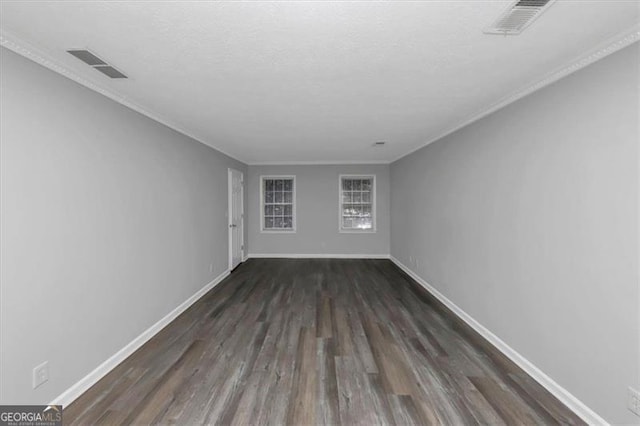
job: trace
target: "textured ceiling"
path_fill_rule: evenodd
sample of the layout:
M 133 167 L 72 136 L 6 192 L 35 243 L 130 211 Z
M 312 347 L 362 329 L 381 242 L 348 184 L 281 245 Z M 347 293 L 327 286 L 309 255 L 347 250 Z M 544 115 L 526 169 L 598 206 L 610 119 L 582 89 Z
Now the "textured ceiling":
M 633 27 L 640 21 L 637 1 L 558 1 L 522 34 L 514 37 L 487 35 L 482 32 L 511 2 L 495 1 L 354 2 L 151 2 L 143 1 L 101 2 L 25 1 L 0 3 L 0 30 L 38 49 L 43 56 L 84 79 L 123 98 L 202 141 L 245 162 L 364 161 L 390 161 L 413 150 L 562 67 L 611 38 Z M 130 76 L 128 80 L 111 80 L 64 52 L 69 48 L 88 48 Z M 372 148 L 374 141 L 387 141 L 384 148 Z

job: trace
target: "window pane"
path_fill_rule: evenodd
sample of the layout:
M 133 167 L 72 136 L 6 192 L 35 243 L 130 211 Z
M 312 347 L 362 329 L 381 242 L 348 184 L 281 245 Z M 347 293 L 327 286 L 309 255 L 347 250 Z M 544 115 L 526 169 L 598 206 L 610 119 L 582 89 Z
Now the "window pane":
M 293 192 L 295 188 L 294 178 L 263 178 L 263 186 L 262 190 L 263 200 L 263 204 L 261 207 L 263 214 L 263 230 L 293 230 L 293 223 L 296 221 L 293 214 L 294 210 L 294 199 Z
M 273 203 L 274 199 L 274 193 L 272 192 L 267 192 L 265 195 L 265 203 Z
M 370 229 L 372 228 L 371 221 L 369 218 L 357 218 L 359 219 L 354 219 L 354 227 L 358 229 Z
M 341 184 L 342 189 L 341 193 L 342 209 L 341 213 L 342 229 L 364 230 L 373 229 L 373 178 L 343 178 Z

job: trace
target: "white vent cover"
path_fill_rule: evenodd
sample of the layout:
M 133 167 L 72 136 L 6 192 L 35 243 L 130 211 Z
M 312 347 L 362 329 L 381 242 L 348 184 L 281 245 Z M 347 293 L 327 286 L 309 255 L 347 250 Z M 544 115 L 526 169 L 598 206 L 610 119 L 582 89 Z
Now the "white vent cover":
M 107 76 L 113 79 L 124 79 L 128 78 L 127 76 L 112 66 L 110 65 L 93 53 L 86 49 L 69 49 L 67 52 L 96 70 L 101 72 Z
M 544 12 L 556 0 L 519 0 L 513 4 L 488 28 L 483 31 L 488 34 L 515 35 L 519 34 Z

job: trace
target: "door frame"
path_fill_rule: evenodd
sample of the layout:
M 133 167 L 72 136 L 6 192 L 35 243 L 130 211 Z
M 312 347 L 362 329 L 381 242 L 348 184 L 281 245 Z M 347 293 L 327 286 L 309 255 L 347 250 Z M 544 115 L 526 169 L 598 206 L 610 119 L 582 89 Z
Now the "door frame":
M 241 248 L 240 250 L 241 256 L 240 264 L 244 261 L 244 185 L 244 173 L 236 169 L 228 168 L 228 200 L 227 219 L 228 237 L 228 268 L 230 272 L 233 268 L 233 240 L 232 217 L 233 171 L 234 171 L 240 174 L 241 187 L 240 198 L 240 210 L 241 222 L 239 225 Z

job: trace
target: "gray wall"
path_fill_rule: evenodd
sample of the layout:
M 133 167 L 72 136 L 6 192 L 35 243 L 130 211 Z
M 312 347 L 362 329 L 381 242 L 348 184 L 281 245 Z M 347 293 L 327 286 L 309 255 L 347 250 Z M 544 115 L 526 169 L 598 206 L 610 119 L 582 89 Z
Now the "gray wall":
M 251 253 L 264 254 L 348 254 L 389 255 L 389 165 L 297 165 L 295 166 L 249 166 L 248 192 L 249 196 L 249 244 Z M 339 232 L 338 182 L 340 174 L 375 174 L 377 190 L 377 231 L 373 233 L 363 233 L 359 234 Z M 297 232 L 289 234 L 260 233 L 260 175 L 295 175 L 297 188 Z
M 391 253 L 443 294 L 607 420 L 617 424 L 639 422 L 625 407 L 627 386 L 640 386 L 638 255 L 638 82 L 638 48 L 635 44 L 398 161 L 391 165 L 392 223 Z M 419 261 L 411 265 L 410 255 Z
M 1 52 L 1 235 L 1 334 L 1 377 L 2 403 L 48 403 L 217 276 L 227 269 L 227 167 L 246 171 L 246 166 L 3 48 Z M 50 381 L 34 391 L 31 385 L 32 368 L 47 359 L 50 364 Z

